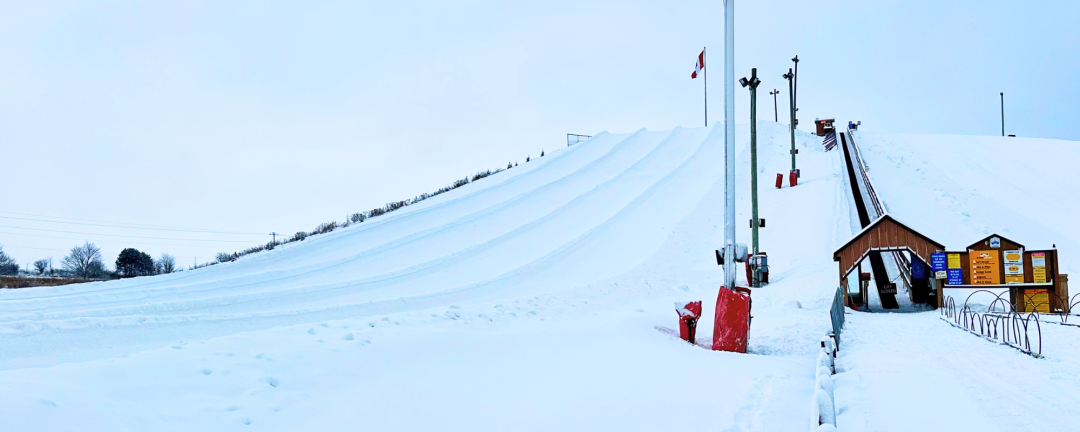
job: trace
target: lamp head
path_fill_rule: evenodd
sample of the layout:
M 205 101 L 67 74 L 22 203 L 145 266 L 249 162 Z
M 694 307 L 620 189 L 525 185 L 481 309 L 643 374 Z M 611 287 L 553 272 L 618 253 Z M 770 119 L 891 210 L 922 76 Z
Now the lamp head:
M 746 87 L 749 83 L 749 81 L 744 77 L 739 79 L 739 83 L 740 83 L 742 87 Z

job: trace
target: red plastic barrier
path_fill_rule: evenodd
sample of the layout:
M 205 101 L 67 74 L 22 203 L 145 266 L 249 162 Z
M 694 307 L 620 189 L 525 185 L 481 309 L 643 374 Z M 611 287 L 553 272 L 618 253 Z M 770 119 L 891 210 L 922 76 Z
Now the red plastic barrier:
M 702 301 L 683 302 L 675 302 L 676 310 L 680 317 L 680 337 L 692 344 L 696 344 L 696 325 L 701 315 L 702 309 Z
M 734 291 L 721 287 L 717 300 L 713 336 L 713 350 L 718 350 L 745 353 L 747 348 L 750 312 L 750 298 L 749 289 L 743 288 L 737 288 L 740 292 Z
M 782 174 L 778 173 L 777 176 L 775 187 L 779 189 L 782 188 L 783 177 Z
M 798 181 L 797 171 L 790 171 L 789 174 L 789 182 L 791 187 L 797 186 Z

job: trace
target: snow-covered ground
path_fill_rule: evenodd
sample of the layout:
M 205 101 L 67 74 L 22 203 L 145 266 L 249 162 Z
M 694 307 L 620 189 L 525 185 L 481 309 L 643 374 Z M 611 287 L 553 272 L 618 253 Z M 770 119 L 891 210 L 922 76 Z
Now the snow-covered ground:
M 1047 322 L 1041 325 L 1044 358 L 1037 359 L 958 329 L 939 319 L 938 311 L 913 314 L 849 314 L 838 366 L 843 371 L 836 377 L 840 430 L 880 431 L 941 430 L 1022 431 L 1069 430 L 1080 427 L 1080 357 L 1080 329 Z M 1080 209 L 1080 180 L 1069 176 L 1068 165 L 1080 159 L 1080 143 L 1060 140 L 936 135 L 855 133 L 875 188 L 890 214 L 955 251 L 995 232 L 1034 249 L 1058 247 L 1062 272 L 1075 274 L 1080 267 L 1080 229 L 1071 220 Z M 961 306 L 971 290 L 955 289 L 946 291 Z
M 674 301 L 703 300 L 710 318 L 722 273 L 712 253 L 722 243 L 723 143 L 721 127 L 605 134 L 380 218 L 226 264 L 178 274 L 92 284 L 0 291 L 0 413 L 5 430 L 220 430 L 244 427 L 261 430 L 656 430 L 786 431 L 807 429 L 818 341 L 830 328 L 828 311 L 838 279 L 832 252 L 858 229 L 839 151 L 824 153 L 819 138 L 799 133 L 799 163 L 803 176 L 797 188 L 774 189 L 775 175 L 789 170 L 787 127 L 765 121 L 759 125 L 759 181 L 762 249 L 770 255 L 772 285 L 754 291 L 749 354 L 715 352 L 677 340 Z M 1044 325 L 1044 358 L 1036 359 L 954 328 L 933 313 L 849 313 L 837 366 L 836 391 L 840 430 L 1055 430 L 1078 425 L 1080 327 Z M 1080 233 L 1069 221 L 1080 208 L 1067 164 L 1080 156 L 1078 143 L 1016 138 L 858 134 L 857 139 L 876 189 L 891 215 L 954 249 L 996 232 L 1034 248 L 1058 245 L 1063 270 L 1075 274 Z M 748 130 L 740 125 L 738 237 L 749 242 Z M 707 318 L 697 332 L 701 342 L 712 338 Z
M 0 415 L 15 430 L 215 430 L 246 426 L 262 430 L 554 430 L 656 430 L 686 427 L 713 430 L 789 430 L 805 428 L 818 340 L 829 328 L 828 308 L 837 282 L 830 252 L 851 230 L 841 159 L 821 148 L 820 138 L 799 133 L 800 187 L 774 190 L 775 174 L 788 172 L 787 126 L 765 121 L 759 125 L 760 214 L 769 221 L 762 231 L 762 250 L 769 252 L 773 285 L 755 291 L 749 355 L 714 352 L 685 344 L 670 335 L 677 324 L 673 301 L 701 299 L 709 317 L 722 273 L 712 255 L 722 242 L 723 152 L 722 127 L 599 135 L 588 141 L 377 219 L 234 262 L 180 274 L 92 284 L 0 291 Z M 739 171 L 739 241 L 749 241 L 748 170 Z M 747 127 L 739 126 L 739 167 L 748 167 Z M 709 340 L 712 326 L 703 321 L 698 339 Z

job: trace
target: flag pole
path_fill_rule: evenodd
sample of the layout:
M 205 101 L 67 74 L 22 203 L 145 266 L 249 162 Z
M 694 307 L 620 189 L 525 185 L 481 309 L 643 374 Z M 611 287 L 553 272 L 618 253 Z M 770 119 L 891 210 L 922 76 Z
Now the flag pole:
M 702 74 L 703 72 L 704 90 L 704 103 L 705 123 L 705 127 L 708 127 L 707 104 L 707 71 L 703 69 Z M 704 64 L 706 60 L 706 47 L 703 47 L 702 58 Z

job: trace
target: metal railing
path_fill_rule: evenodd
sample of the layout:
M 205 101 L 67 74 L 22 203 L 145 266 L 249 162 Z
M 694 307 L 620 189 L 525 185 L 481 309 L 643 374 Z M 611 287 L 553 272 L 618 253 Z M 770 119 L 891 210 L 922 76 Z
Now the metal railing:
M 831 321 L 834 340 L 836 344 L 836 348 L 839 349 L 841 338 L 841 334 L 845 321 L 845 314 L 842 288 L 838 287 L 835 294 L 830 311 Z
M 851 129 L 848 129 L 848 134 L 860 174 L 866 187 L 867 193 L 878 217 L 880 217 L 885 214 L 885 210 L 878 196 L 866 171 L 864 161 Z M 912 285 L 912 278 L 910 272 L 910 263 L 903 253 L 895 252 L 891 252 L 893 259 L 900 274 L 902 281 L 910 293 Z
M 1018 313 L 1007 298 L 1001 298 L 1009 292 L 998 294 L 988 290 L 978 290 L 969 294 L 961 309 L 957 311 L 954 299 L 950 295 L 941 310 L 942 320 L 986 339 L 1006 345 L 1037 358 L 1041 358 L 1042 343 L 1040 317 L 1038 312 Z M 968 304 L 973 295 L 983 293 L 994 296 L 994 300 L 990 303 L 985 312 L 977 312 Z
M 567 133 L 567 146 L 569 147 L 580 142 L 586 141 L 593 136 L 577 134 L 573 134 Z

